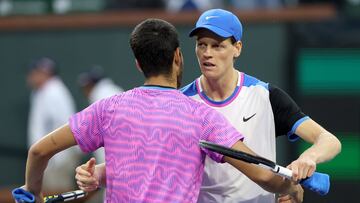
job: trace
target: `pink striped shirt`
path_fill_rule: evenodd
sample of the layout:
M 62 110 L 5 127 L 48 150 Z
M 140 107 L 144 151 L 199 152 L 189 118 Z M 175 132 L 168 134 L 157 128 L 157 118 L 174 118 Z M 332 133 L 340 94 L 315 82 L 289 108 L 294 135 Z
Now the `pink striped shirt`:
M 199 140 L 205 140 L 230 147 L 237 141 L 243 138 L 227 121 L 221 114 L 203 104 L 189 98 L 177 90 L 169 88 L 143 86 L 100 101 L 74 115 L 70 119 L 70 126 L 77 142 L 82 150 L 87 153 L 91 152 L 102 146 L 105 148 L 106 170 L 106 202 L 196 202 L 198 197 L 203 175 L 205 155 L 209 155 L 215 161 L 222 162 L 222 156 L 202 149 L 198 146 Z

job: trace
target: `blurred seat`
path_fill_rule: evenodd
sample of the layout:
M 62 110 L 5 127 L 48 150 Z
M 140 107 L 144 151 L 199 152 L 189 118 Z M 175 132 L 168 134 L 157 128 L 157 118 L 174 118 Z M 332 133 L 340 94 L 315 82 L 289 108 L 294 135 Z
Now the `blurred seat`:
M 67 13 L 86 12 L 98 12 L 103 10 L 105 6 L 105 1 L 103 0 L 54 0 L 52 4 L 52 11 L 55 13 L 60 14 Z
M 102 11 L 105 7 L 105 0 L 51 0 L 53 1 L 45 0 L 0 0 L 0 16 L 13 15 L 34 15 L 53 14 L 51 13 L 58 14 L 62 14 L 80 12 L 97 12 Z
M 231 6 L 238 9 L 245 10 L 266 9 L 275 9 L 279 8 L 283 6 L 283 4 L 281 0 L 230 0 L 230 6 Z
M 37 15 L 46 14 L 49 10 L 48 2 L 44 0 L 4 0 L 0 1 L 0 14 L 1 16 L 12 15 Z
M 165 0 L 166 4 L 166 9 L 171 12 L 177 12 L 187 10 L 196 10 L 203 11 L 215 8 L 223 8 L 224 6 L 224 1 L 216 0 Z
M 106 4 L 105 9 L 113 10 L 120 9 L 160 9 L 165 8 L 165 5 L 164 0 L 105 0 Z

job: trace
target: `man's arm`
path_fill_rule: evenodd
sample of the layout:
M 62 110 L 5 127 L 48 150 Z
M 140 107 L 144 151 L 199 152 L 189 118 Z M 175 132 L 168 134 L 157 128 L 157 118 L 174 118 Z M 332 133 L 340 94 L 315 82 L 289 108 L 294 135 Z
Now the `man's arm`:
M 274 173 L 261 167 L 228 157 L 224 155 L 224 161 L 232 165 L 236 168 L 242 172 L 248 177 L 269 192 L 278 193 L 291 194 L 291 196 L 296 196 L 302 200 L 302 191 L 301 186 L 297 184 L 293 184 L 292 182 L 274 174 Z M 106 182 L 105 179 L 106 175 L 105 168 L 105 163 L 100 164 L 96 165 L 91 162 L 94 158 L 91 158 L 87 163 L 77 167 L 75 177 L 77 181 L 79 188 L 87 192 L 95 191 L 99 186 L 99 185 L 106 186 Z M 232 148 L 238 150 L 246 152 L 252 154 L 254 154 L 247 146 L 240 141 L 236 142 Z
M 263 168 L 258 166 L 225 156 L 223 160 L 232 165 L 264 189 L 270 192 L 275 193 L 289 194 L 294 197 L 301 202 L 302 200 L 302 191 L 301 186 L 274 174 L 274 173 L 269 170 Z M 238 150 L 255 155 L 255 153 L 250 150 L 243 142 L 239 141 L 232 146 L 233 149 Z
M 298 159 L 292 162 L 288 167 L 293 170 L 295 180 L 299 180 L 311 176 L 316 169 L 316 164 L 324 162 L 330 160 L 336 156 L 341 150 L 341 144 L 339 140 L 332 134 L 325 129 L 317 123 L 310 118 L 299 125 L 295 132 L 296 136 L 297 135 L 306 141 L 313 144 L 312 146 L 306 150 L 300 155 Z
M 77 144 L 74 137 L 69 125 L 66 124 L 50 133 L 37 142 L 29 149 L 27 162 L 26 166 L 25 183 L 25 189 L 37 196 L 41 193 L 42 188 L 42 184 L 43 174 L 47 166 L 49 159 L 57 153 Z
M 269 85 L 271 105 L 273 110 L 277 135 L 289 134 L 288 136 L 296 137 L 298 136 L 313 145 L 308 149 L 296 160 L 288 166 L 294 172 L 293 179 L 298 180 L 311 176 L 316 169 L 316 164 L 332 159 L 335 156 L 341 151 L 341 145 L 338 139 L 314 121 L 306 117 L 306 116 L 288 94 L 281 89 L 273 85 Z M 304 118 L 304 121 L 300 122 L 297 127 L 297 123 L 302 120 Z
M 303 191 L 300 185 L 292 182 L 274 174 L 274 173 L 261 167 L 228 157 L 224 156 L 224 161 L 232 165 L 240 171 L 242 172 L 253 181 L 269 192 L 278 193 L 288 194 L 294 199 L 298 202 L 302 202 L 303 196 Z M 94 157 L 86 163 L 76 168 L 76 178 L 79 188 L 87 192 L 90 192 L 96 190 L 100 184 L 106 186 L 106 182 L 105 179 L 106 175 L 105 168 L 105 163 L 95 165 Z M 255 154 L 246 145 L 240 141 L 238 141 L 231 147 L 234 149 L 246 152 L 251 154 Z

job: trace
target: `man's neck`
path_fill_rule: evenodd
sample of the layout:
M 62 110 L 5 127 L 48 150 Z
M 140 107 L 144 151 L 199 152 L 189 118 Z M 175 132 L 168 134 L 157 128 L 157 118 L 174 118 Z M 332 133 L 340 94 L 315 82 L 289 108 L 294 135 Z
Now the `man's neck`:
M 153 76 L 146 79 L 144 85 L 150 85 L 161 86 L 168 87 L 177 88 L 177 81 L 176 79 L 172 79 L 168 77 L 162 76 L 164 75 L 161 75 L 157 76 Z
M 235 89 L 237 85 L 238 79 L 239 81 L 238 75 L 238 71 L 234 69 L 232 70 L 228 76 L 225 77 L 217 80 L 213 80 L 206 78 L 202 75 L 200 79 L 200 84 L 203 90 L 208 97 L 215 101 L 222 101 L 226 99 L 231 96 Z

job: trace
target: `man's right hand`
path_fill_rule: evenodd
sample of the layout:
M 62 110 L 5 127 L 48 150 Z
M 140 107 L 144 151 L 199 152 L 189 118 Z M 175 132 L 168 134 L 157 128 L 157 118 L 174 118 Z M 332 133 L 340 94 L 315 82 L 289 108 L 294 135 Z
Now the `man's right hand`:
M 77 184 L 80 189 L 86 192 L 90 192 L 95 190 L 100 186 L 99 179 L 100 179 L 95 170 L 96 160 L 95 158 L 91 158 L 88 162 L 76 168 L 76 172 L 75 179 L 77 180 Z
M 291 194 L 285 195 L 280 194 L 277 202 L 280 203 L 299 203 L 303 202 L 303 199 L 304 191 L 300 184 L 293 183 L 291 186 L 293 188 L 293 192 Z

